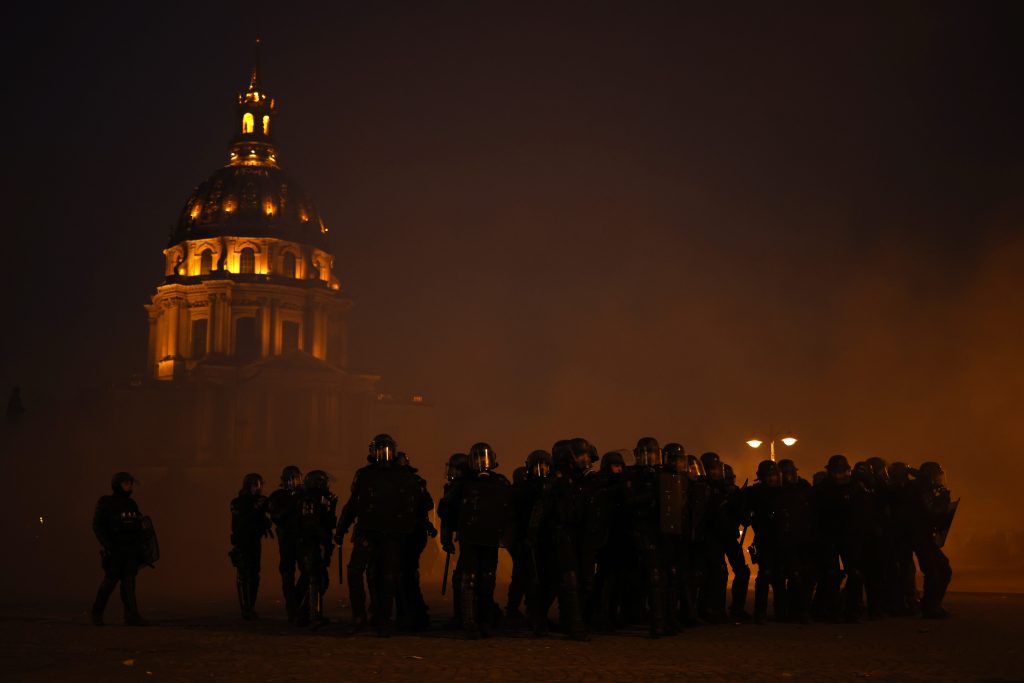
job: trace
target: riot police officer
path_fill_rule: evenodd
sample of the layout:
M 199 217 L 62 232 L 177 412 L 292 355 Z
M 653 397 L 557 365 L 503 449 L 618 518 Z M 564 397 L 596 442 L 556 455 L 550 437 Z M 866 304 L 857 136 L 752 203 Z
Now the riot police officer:
M 778 462 L 782 484 L 778 499 L 778 516 L 779 566 L 782 574 L 781 578 L 787 598 L 788 619 L 807 624 L 810 620 L 810 601 L 814 586 L 813 565 L 813 550 L 815 539 L 813 511 L 813 491 L 810 483 L 801 477 L 793 460 L 785 459 Z
M 92 524 L 94 533 L 101 546 L 101 554 L 104 578 L 99 587 L 91 611 L 92 622 L 98 626 L 103 626 L 103 616 L 107 602 L 115 587 L 120 583 L 120 594 L 124 609 L 124 624 L 132 626 L 142 626 L 147 624 L 139 614 L 136 593 L 136 577 L 142 557 L 144 540 L 143 518 L 135 501 L 131 498 L 135 479 L 128 472 L 118 472 L 111 478 L 111 494 L 101 497 L 96 504 Z
M 533 561 L 536 551 L 527 547 L 527 541 L 532 511 L 543 490 L 543 486 L 551 471 L 551 455 L 545 450 L 535 450 L 528 455 L 522 468 L 517 468 L 516 473 L 522 472 L 513 483 L 513 502 L 515 525 L 508 549 L 512 562 L 512 574 L 508 590 L 505 612 L 507 622 L 513 624 L 524 620 L 519 608 L 525 596 L 528 612 L 530 603 L 541 599 L 537 593 L 538 587 L 538 569 Z
M 260 580 L 261 554 L 261 541 L 265 535 L 269 535 L 271 522 L 268 513 L 268 500 L 262 494 L 263 480 L 261 475 L 256 472 L 245 475 L 238 496 L 231 501 L 231 541 L 232 549 L 229 554 L 233 565 L 236 569 L 236 588 L 242 617 L 246 620 L 258 618 L 255 607 Z
M 631 563 L 635 560 L 632 545 L 630 520 L 625 507 L 625 490 L 624 477 L 626 465 L 621 452 L 611 451 L 603 455 L 597 477 L 600 481 L 600 498 L 597 503 L 603 510 L 602 514 L 607 518 L 607 540 L 597 553 L 594 597 L 591 601 L 591 617 L 592 627 L 598 630 L 615 630 L 624 624 L 623 606 L 626 593 L 626 582 Z
M 945 484 L 945 472 L 939 463 L 930 460 L 920 466 L 915 484 L 915 504 L 911 541 L 923 576 L 923 591 L 921 599 L 921 616 L 928 619 L 944 619 L 951 615 L 941 605 L 953 573 L 950 562 L 942 550 L 956 507 L 951 501 L 950 493 Z
M 296 621 L 299 599 L 296 580 L 296 571 L 299 561 L 298 549 L 299 521 L 298 501 L 301 493 L 302 474 L 298 466 L 290 465 L 282 469 L 280 487 L 269 496 L 268 507 L 271 520 L 275 527 L 279 551 L 279 572 L 281 576 L 283 597 L 289 622 Z
M 723 468 L 723 477 L 725 493 L 725 513 L 728 525 L 723 534 L 725 555 L 733 574 L 733 580 L 730 591 L 731 597 L 729 612 L 730 620 L 741 623 L 749 622 L 751 617 L 745 608 L 751 573 L 746 561 L 743 545 L 743 536 L 737 531 L 741 524 L 746 529 L 744 506 L 746 482 L 743 487 L 737 486 L 735 474 L 731 465 L 724 463 Z
M 699 611 L 705 619 L 715 623 L 726 621 L 726 593 L 728 585 L 728 571 L 725 560 L 726 546 L 736 538 L 736 526 L 733 522 L 733 516 L 729 507 L 729 490 L 726 485 L 724 466 L 718 454 L 714 452 L 705 452 L 700 459 L 706 474 L 706 482 L 707 498 L 705 508 L 705 544 L 706 552 L 704 586 L 700 593 Z
M 898 461 L 892 463 L 889 469 L 892 545 L 889 566 L 890 584 L 888 588 L 888 611 L 895 616 L 909 616 L 915 614 L 919 608 L 916 580 L 917 569 L 913 555 L 913 533 L 916 504 L 914 469 L 903 462 Z
M 852 468 L 844 455 L 833 455 L 826 464 L 826 477 L 814 488 L 815 516 L 820 529 L 820 560 L 818 589 L 815 598 L 818 615 L 836 621 L 843 620 L 854 622 L 859 619 L 860 603 L 863 587 L 864 491 L 852 481 Z M 844 572 L 847 583 L 842 585 Z
M 389 434 L 378 434 L 369 445 L 369 453 L 374 462 L 358 471 L 353 481 L 349 500 L 345 505 L 338 523 L 336 539 L 341 544 L 351 525 L 356 524 L 354 536 L 363 547 L 369 558 L 368 566 L 372 574 L 371 588 L 373 592 L 374 618 L 379 636 L 389 636 L 393 628 L 391 617 L 395 602 L 407 604 L 407 597 L 401 594 L 402 553 L 428 510 L 421 478 L 407 468 L 396 463 L 398 445 Z M 357 602 L 360 597 L 351 573 L 349 581 L 354 620 L 365 619 Z
M 549 592 L 558 595 L 560 617 L 563 628 L 571 639 L 588 640 L 583 617 L 587 610 L 586 601 L 592 589 L 594 538 L 585 525 L 586 511 L 586 497 L 583 490 L 585 474 L 591 467 L 591 446 L 583 437 L 560 442 L 552 456 L 552 475 L 534 509 L 531 520 L 531 547 L 536 547 L 541 528 L 549 540 L 544 545 L 547 557 L 546 562 L 551 562 L 554 585 L 549 585 Z M 546 605 L 539 605 L 540 612 L 533 615 L 536 631 L 547 620 Z
M 499 547 L 505 534 L 512 531 L 512 491 L 510 482 L 502 475 L 494 471 L 498 464 L 497 455 L 488 443 L 481 442 L 473 445 L 468 456 L 468 471 L 464 476 L 454 482 L 446 498 L 446 508 L 456 520 L 461 570 L 461 591 L 462 627 L 467 638 L 474 639 L 488 636 L 496 616 L 493 598 L 495 586 Z M 451 539 L 445 539 L 446 552 L 452 552 Z
M 299 521 L 298 547 L 301 573 L 299 582 L 302 599 L 297 624 L 318 627 L 327 623 L 323 607 L 323 598 L 329 584 L 329 567 L 334 548 L 333 537 L 338 497 L 329 489 L 330 476 L 322 470 L 314 470 L 306 474 L 298 503 Z
M 754 623 L 763 625 L 767 619 L 768 592 L 770 587 L 773 595 L 775 621 L 782 621 L 785 617 L 785 592 L 780 562 L 778 518 L 779 504 L 782 483 L 778 465 L 773 460 L 765 460 L 758 464 L 756 482 L 745 493 L 747 515 L 754 532 L 754 539 L 751 552 L 752 558 L 758 569 L 755 581 L 754 604 Z
M 426 481 L 417 474 L 418 470 L 412 466 L 406 453 L 400 451 L 397 455 L 396 463 L 413 474 L 420 488 L 419 495 L 420 502 L 413 532 L 405 540 L 402 552 L 402 565 L 396 613 L 403 628 L 416 631 L 423 630 L 429 627 L 429 610 L 423 597 L 420 581 L 420 560 L 430 538 L 436 537 L 438 532 L 430 520 L 429 513 L 434 507 L 433 500 L 428 490 Z
M 626 503 L 633 519 L 634 548 L 637 553 L 640 566 L 640 580 L 645 585 L 650 636 L 656 638 L 666 634 L 669 627 L 667 614 L 669 606 L 668 587 L 669 578 L 666 574 L 664 551 L 662 540 L 662 513 L 666 509 L 660 505 L 660 477 L 663 467 L 663 452 L 657 440 L 651 436 L 639 439 L 634 450 L 635 464 L 629 469 L 626 480 Z M 672 509 L 680 511 L 680 517 L 666 514 L 667 525 L 682 524 L 681 509 L 678 505 Z
M 449 459 L 445 468 L 446 481 L 441 499 L 436 507 L 441 526 L 440 533 L 442 548 L 446 555 L 446 569 L 451 555 L 457 552 L 454 541 L 458 520 L 454 505 L 450 496 L 453 488 L 468 472 L 468 456 L 463 453 L 454 453 Z M 458 630 L 462 629 L 462 595 L 461 591 L 462 561 L 461 555 L 457 560 L 451 578 L 453 610 L 452 618 L 446 623 L 447 628 Z

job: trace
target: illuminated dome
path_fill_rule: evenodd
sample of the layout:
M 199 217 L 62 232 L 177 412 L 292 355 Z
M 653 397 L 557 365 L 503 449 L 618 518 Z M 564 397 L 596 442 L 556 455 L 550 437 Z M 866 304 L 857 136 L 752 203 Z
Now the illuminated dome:
M 209 179 L 197 187 L 187 201 L 170 239 L 171 245 L 184 241 L 229 235 L 255 237 L 274 237 L 327 248 L 327 229 L 309 196 L 290 179 L 287 174 L 275 165 L 267 163 L 250 164 L 232 163 L 214 172 Z
M 230 144 L 228 165 L 214 172 L 208 180 L 196 188 L 188 199 L 170 239 L 170 246 L 184 241 L 224 236 L 274 237 L 326 248 L 326 228 L 312 201 L 278 166 L 276 145 L 272 134 L 276 127 L 276 102 L 260 84 L 258 53 L 247 90 L 237 97 L 238 126 Z
M 352 305 L 341 290 L 324 223 L 311 198 L 278 166 L 278 152 L 272 133 L 276 131 L 276 102 L 260 84 L 258 55 L 247 89 L 237 95 L 235 132 L 228 149 L 227 165 L 217 170 L 189 196 L 164 250 L 164 278 L 146 308 L 149 313 L 149 375 L 158 380 L 181 380 L 214 367 L 228 373 L 268 358 L 301 352 L 326 365 L 343 369 L 347 364 L 347 332 L 345 314 Z

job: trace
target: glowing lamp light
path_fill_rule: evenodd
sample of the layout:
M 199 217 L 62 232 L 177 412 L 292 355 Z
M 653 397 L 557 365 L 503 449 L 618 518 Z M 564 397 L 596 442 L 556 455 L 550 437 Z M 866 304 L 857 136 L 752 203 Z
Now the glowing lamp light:
M 747 445 L 751 447 L 752 448 L 757 448 L 764 443 L 760 440 L 754 439 L 746 441 Z
M 797 439 L 793 437 L 786 437 L 782 439 L 782 443 L 786 445 L 787 446 L 793 446 L 797 441 Z
M 39 519 L 39 522 L 41 525 L 44 524 L 44 518 L 45 517 L 41 516 L 37 519 Z

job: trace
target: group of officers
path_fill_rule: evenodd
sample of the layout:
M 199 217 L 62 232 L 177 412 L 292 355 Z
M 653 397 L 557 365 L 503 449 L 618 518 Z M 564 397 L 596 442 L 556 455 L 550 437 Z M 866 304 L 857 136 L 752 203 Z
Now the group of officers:
M 497 453 L 485 442 L 449 458 L 443 495 L 437 506 L 440 531 L 430 521 L 434 503 L 424 480 L 388 434 L 380 434 L 369 444 L 368 463 L 355 474 L 349 498 L 340 509 L 327 472 L 285 467 L 279 488 L 266 498 L 260 474 L 247 474 L 232 504 L 231 560 L 236 569 L 238 598 L 243 619 L 255 618 L 262 539 L 277 535 L 284 602 L 290 622 L 316 627 L 327 623 L 323 606 L 333 559 L 348 587 L 354 631 L 373 628 L 380 635 L 426 629 L 431 622 L 420 586 L 419 562 L 429 538 L 438 536 L 446 556 L 442 592 L 447 592 L 451 557 L 457 556 L 450 580 L 455 614 L 448 625 L 475 639 L 503 626 L 529 627 L 539 637 L 554 629 L 576 640 L 642 623 L 653 637 L 672 635 L 698 623 L 766 622 L 770 610 L 775 621 L 852 621 L 918 614 L 929 619 L 949 616 L 941 605 L 952 571 L 941 548 L 955 512 L 940 464 L 928 461 L 917 468 L 873 458 L 851 466 L 845 456 L 834 455 L 810 483 L 800 476 L 792 460 L 760 462 L 754 483 L 738 485 L 732 468 L 713 453 L 687 454 L 680 444 L 640 438 L 628 466 L 622 452 L 599 453 L 585 438 L 567 439 L 530 454 L 509 480 L 497 471 Z M 511 555 L 512 575 L 504 609 L 494 601 L 500 547 Z M 93 620 L 102 624 L 102 608 L 118 577 L 108 572 L 93 610 Z M 746 556 L 756 569 L 752 616 L 746 609 L 751 570 Z M 923 594 L 917 594 L 915 557 L 923 575 Z M 124 481 L 116 482 L 114 496 L 124 496 Z M 142 620 L 126 601 L 133 622 Z

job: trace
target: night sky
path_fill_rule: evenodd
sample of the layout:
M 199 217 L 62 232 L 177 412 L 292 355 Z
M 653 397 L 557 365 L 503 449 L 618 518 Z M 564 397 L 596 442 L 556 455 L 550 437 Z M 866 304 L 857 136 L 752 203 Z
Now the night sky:
M 563 436 L 587 435 L 603 450 L 631 445 L 644 433 L 753 462 L 742 441 L 773 426 L 801 437 L 794 454 L 807 477 L 832 453 L 947 462 L 951 487 L 1005 496 L 1024 473 L 1017 451 L 1024 393 L 1022 6 L 1018 3 L 856 3 L 824 9 L 819 4 L 753 3 L 713 12 L 672 3 L 399 3 L 363 1 L 317 6 L 300 3 L 42 4 L 5 9 L 4 326 L 0 387 L 22 384 L 28 406 L 143 372 L 147 329 L 144 307 L 160 280 L 167 236 L 192 188 L 223 163 L 235 124 L 233 98 L 247 83 L 256 32 L 263 35 L 263 83 L 281 107 L 276 133 L 282 167 L 314 196 L 331 232 L 339 277 L 356 305 L 351 318 L 351 369 L 382 374 L 388 391 L 424 394 L 437 405 L 439 438 L 454 451 L 486 439 L 513 461 Z

